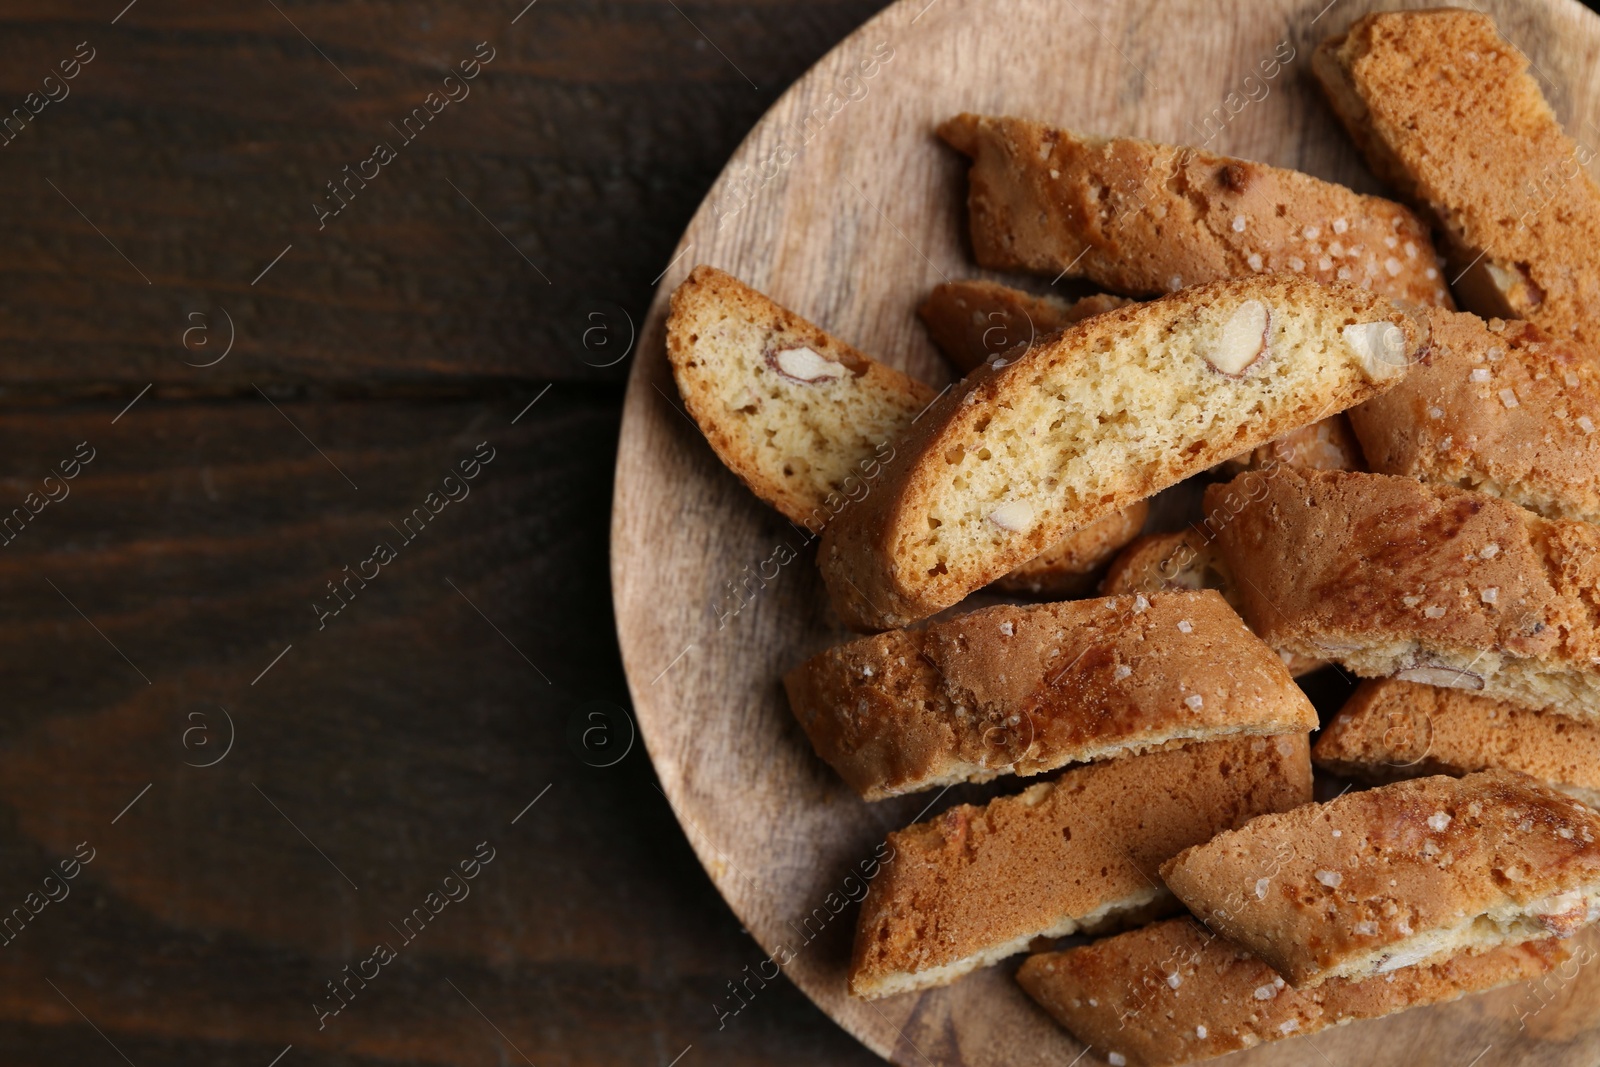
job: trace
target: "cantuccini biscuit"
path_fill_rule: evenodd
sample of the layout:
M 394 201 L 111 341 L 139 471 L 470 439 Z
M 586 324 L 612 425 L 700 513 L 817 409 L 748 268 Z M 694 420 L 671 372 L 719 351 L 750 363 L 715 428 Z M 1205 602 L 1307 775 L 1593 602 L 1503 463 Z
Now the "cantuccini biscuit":
M 1372 471 L 1480 490 L 1512 501 L 1548 517 L 1600 521 L 1600 367 L 1590 350 L 1573 341 L 1557 339 L 1528 322 L 1484 321 L 1475 315 L 1434 309 L 1428 313 L 1433 343 L 1396 388 L 1348 412 Z
M 972 159 L 968 201 L 973 248 L 981 266 L 1086 278 L 1105 289 L 1136 296 L 1168 292 L 1187 286 L 1267 272 L 1288 272 L 1326 283 L 1350 282 L 1411 305 L 1453 306 L 1425 225 L 1406 207 L 1297 172 L 1191 149 L 1126 138 L 1089 137 L 1024 119 L 961 114 L 939 126 L 939 136 Z
M 1268 477 L 1252 472 L 1206 490 L 1207 523 L 1214 523 L 1243 617 L 1271 648 L 1332 659 L 1363 677 L 1386 677 L 1462 688 L 1594 722 L 1600 720 L 1600 529 L 1588 523 L 1544 518 L 1499 498 L 1395 476 L 1282 468 Z
M 1215 589 L 1232 607 L 1237 598 L 1232 579 L 1215 541 L 1192 527 L 1183 531 L 1141 537 L 1130 543 L 1113 561 L 1101 583 L 1101 594 L 1108 595 L 1166 590 Z M 1325 666 L 1327 661 L 1280 650 L 1278 655 L 1292 676 L 1298 677 Z
M 1265 963 L 1188 918 L 1176 918 L 1064 951 L 1033 954 L 1016 973 L 1020 985 L 1054 1018 L 1080 1040 L 1132 1067 L 1166 1067 L 1207 1059 L 1289 1037 L 1308 1035 L 1341 1023 L 1383 1016 L 1538 977 L 1571 960 L 1564 944 L 1546 940 L 1457 955 L 1437 963 L 1408 967 L 1365 980 L 1331 979 L 1312 989 L 1294 989 Z
M 1600 809 L 1600 727 L 1550 712 L 1536 711 L 1464 691 L 1390 679 L 1364 681 L 1323 731 L 1313 751 L 1314 764 L 1332 772 L 1370 782 L 1385 782 L 1432 774 L 1463 775 L 1491 768 L 1506 768 L 1527 774 Z
M 1130 303 L 1129 299 L 1108 294 L 1094 294 L 1071 302 L 1053 295 L 1038 295 L 983 279 L 944 283 L 935 286 L 918 311 L 936 347 L 963 374 L 1017 347 L 1029 345 L 1074 323 Z
M 1311 731 L 1318 715 L 1275 654 L 1255 637 L 1216 591 L 1139 594 L 1034 606 L 997 605 L 917 630 L 895 630 L 834 647 L 790 672 L 785 681 L 792 708 L 818 754 L 867 800 L 1008 774 L 1035 775 L 1063 766 L 1161 746 L 1171 741 Z
M 857 499 L 871 492 L 884 464 L 895 454 L 895 442 L 935 397 L 936 391 L 874 360 L 721 271 L 701 265 L 673 293 L 667 329 L 667 352 L 685 405 L 718 456 L 758 497 L 814 534 Z M 1087 591 L 1110 554 L 1137 534 L 1146 514 L 1137 504 L 1079 530 L 1068 531 L 1037 558 L 1026 562 L 1006 589 L 1062 596 Z
M 1310 801 L 1311 779 L 1305 734 L 1208 741 L 1092 764 L 982 806 L 962 805 L 888 836 L 892 854 L 870 886 L 859 917 L 848 983 L 852 995 L 875 998 L 943 984 L 1023 950 L 1036 938 L 1105 928 L 1109 923 L 1170 909 L 1170 898 L 1155 872 L 1165 858 L 1262 813 L 1286 810 Z
M 1422 329 L 1389 302 L 1355 286 L 1323 287 L 1291 276 L 1200 286 L 1086 319 L 1010 363 L 979 368 L 921 418 L 873 493 L 828 526 L 818 558 L 834 606 L 849 626 L 869 630 L 903 626 L 937 612 L 1038 554 L 1062 535 L 1216 464 L 1392 387 L 1426 341 Z
M 1489 770 L 1458 778 L 1434 775 L 1342 795 L 1326 803 L 1261 817 L 1181 853 L 1161 867 L 1165 883 L 1206 925 L 1258 956 L 1298 988 L 1315 986 L 1330 978 L 1365 978 L 1451 957 L 1549 937 L 1566 937 L 1600 916 L 1600 813 L 1518 771 Z
M 1600 244 L 1600 189 L 1584 169 L 1593 153 L 1566 135 L 1528 70 L 1528 60 L 1498 32 L 1490 18 L 1473 10 L 1443 9 L 1370 14 L 1316 50 L 1312 66 L 1339 117 L 1363 151 L 1372 169 L 1427 215 L 1441 233 L 1452 284 L 1464 306 L 1482 315 L 1531 320 L 1558 337 L 1600 344 L 1593 308 L 1600 305 L 1600 267 L 1594 255 Z

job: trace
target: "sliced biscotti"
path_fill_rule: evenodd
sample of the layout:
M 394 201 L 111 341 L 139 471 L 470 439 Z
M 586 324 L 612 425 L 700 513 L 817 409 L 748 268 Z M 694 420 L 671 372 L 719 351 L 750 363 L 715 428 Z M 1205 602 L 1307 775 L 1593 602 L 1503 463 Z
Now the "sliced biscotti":
M 1235 586 L 1240 613 L 1270 647 L 1334 660 L 1363 677 L 1384 677 L 1457 687 L 1594 722 L 1600 721 L 1600 527 L 1578 521 L 1545 519 L 1499 498 L 1401 477 L 1350 472 L 1311 472 L 1285 468 L 1265 477 L 1253 473 L 1206 490 L 1206 511 L 1223 518 L 1217 538 Z
M 990 607 L 920 629 L 891 631 L 832 648 L 791 671 L 784 680 L 793 710 L 817 753 L 868 801 L 1005 774 L 1034 775 L 1064 766 L 1159 747 L 1173 741 L 1311 731 L 1318 725 L 1315 711 L 1273 652 L 1255 637 L 1216 591 L 1139 594 L 1042 605 Z
M 1097 293 L 1072 302 L 1053 295 L 1037 295 L 989 281 L 971 280 L 942 283 L 933 289 L 918 311 L 935 346 L 964 374 L 1018 346 L 1026 346 L 1076 322 L 1130 303 L 1127 298 Z
M 667 330 L 667 351 L 684 403 L 720 459 L 761 499 L 814 533 L 870 484 L 913 419 L 934 399 L 937 391 L 870 358 L 722 271 L 701 265 L 673 292 Z
M 1101 583 L 1100 592 L 1105 595 L 1172 590 L 1217 590 L 1230 605 L 1237 604 L 1233 582 L 1216 542 L 1196 528 L 1142 537 L 1130 543 L 1113 561 Z M 1325 660 L 1279 650 L 1278 655 L 1291 675 L 1297 678 L 1327 665 Z
M 1458 778 L 1432 776 L 1345 794 L 1324 804 L 1264 816 L 1184 851 L 1161 867 L 1167 886 L 1208 926 L 1263 959 L 1296 987 L 1312 987 L 1330 978 L 1365 978 L 1455 955 L 1551 937 L 1567 937 L 1600 916 L 1600 813 L 1534 779 L 1513 771 L 1489 770 Z
M 701 265 L 674 291 L 667 329 L 667 351 L 685 404 L 720 459 L 761 499 L 815 535 L 851 503 L 871 492 L 897 441 L 937 394 L 932 389 L 871 359 L 723 272 Z M 1001 588 L 1052 595 L 1076 595 L 1089 589 L 1110 554 L 1138 533 L 1146 514 L 1136 506 L 1079 530 L 1068 531 Z
M 827 527 L 818 559 L 834 605 L 848 625 L 869 630 L 902 626 L 936 613 L 1039 553 L 1061 536 L 1229 458 L 1376 395 L 1396 383 L 1425 342 L 1422 330 L 1390 302 L 1353 286 L 1324 287 L 1289 275 L 1202 286 L 1086 319 L 1002 367 L 980 367 L 921 418 L 874 492 Z
M 1220 468 L 1224 474 L 1233 474 L 1248 470 L 1270 470 L 1280 464 L 1323 470 L 1367 470 L 1360 444 L 1352 430 L 1346 413 L 1340 413 L 1294 431 L 1268 444 L 1226 461 Z
M 944 984 L 1027 948 L 1033 938 L 1104 929 L 1112 923 L 1171 910 L 1171 897 L 1155 875 L 1159 864 L 1182 850 L 1263 813 L 1284 811 L 1311 800 L 1311 777 L 1305 734 L 1208 741 L 1089 765 L 982 806 L 962 805 L 888 836 L 891 854 L 863 900 L 848 979 L 852 995 L 873 998 Z
M 1531 320 L 1559 337 L 1600 344 L 1600 327 L 1592 310 L 1600 304 L 1600 189 L 1584 169 L 1593 154 L 1565 134 L 1528 69 L 1527 59 L 1499 33 L 1490 18 L 1476 11 L 1441 9 L 1370 14 L 1317 49 L 1312 65 L 1334 109 L 1364 153 L 1372 169 L 1427 215 L 1441 232 L 1452 282 L 1462 305 L 1482 315 Z
M 1292 989 L 1271 967 L 1188 918 L 1179 917 L 1068 950 L 1032 955 L 1020 967 L 1016 978 L 1027 993 L 1078 1039 L 1130 1067 L 1169 1067 L 1218 1056 L 1289 1037 L 1308 1035 L 1341 1023 L 1384 1016 L 1416 1007 L 1440 1003 L 1542 975 L 1569 960 L 1570 953 L 1562 943 L 1545 940 L 1455 956 L 1438 963 L 1402 968 L 1380 977 L 1359 980 L 1331 979 L 1312 989 Z
M 1529 322 L 1479 319 L 1476 315 L 1433 309 L 1428 314 L 1433 344 L 1395 389 L 1348 412 L 1372 470 L 1480 490 L 1512 501 L 1548 517 L 1600 521 L 1600 367 L 1590 350 L 1573 341 L 1557 339 Z
M 1334 773 L 1370 782 L 1386 782 L 1424 775 L 1443 774 L 1459 776 L 1491 768 L 1506 768 L 1527 774 L 1600 809 L 1600 727 L 1550 712 L 1532 710 L 1465 691 L 1391 679 L 1364 681 L 1323 731 L 1312 753 L 1314 764 Z
M 1292 171 L 1185 148 L 1131 139 L 1090 137 L 1024 119 L 961 114 L 939 126 L 940 137 L 972 159 L 968 200 L 973 248 L 981 266 L 1086 278 L 1106 289 L 1137 296 L 1168 292 L 1187 286 L 1267 272 L 1292 272 L 1322 282 L 1350 282 L 1411 305 L 1452 305 L 1425 225 L 1405 206 Z

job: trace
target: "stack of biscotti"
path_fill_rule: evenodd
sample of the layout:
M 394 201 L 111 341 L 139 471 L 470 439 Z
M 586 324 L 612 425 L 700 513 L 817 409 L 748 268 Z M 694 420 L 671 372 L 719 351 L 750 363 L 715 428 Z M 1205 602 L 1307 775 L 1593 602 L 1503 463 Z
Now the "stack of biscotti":
M 1311 777 L 1304 733 L 1199 742 L 1088 765 L 982 806 L 962 805 L 888 836 L 888 857 L 863 902 L 849 974 L 851 994 L 875 998 L 941 985 L 1024 950 L 1038 938 L 1104 930 L 1170 913 L 1176 905 L 1157 873 L 1163 861 L 1261 814 L 1290 810 L 1311 800 Z
M 936 397 L 937 391 L 863 354 L 723 272 L 701 265 L 674 291 L 667 329 L 667 352 L 686 407 L 721 461 L 759 497 L 814 536 L 852 504 L 874 491 L 883 467 L 895 454 L 897 443 Z M 1140 500 L 1043 546 L 1038 559 L 1023 561 L 1009 587 L 1058 596 L 1087 591 L 1113 554 L 1141 531 L 1146 511 Z

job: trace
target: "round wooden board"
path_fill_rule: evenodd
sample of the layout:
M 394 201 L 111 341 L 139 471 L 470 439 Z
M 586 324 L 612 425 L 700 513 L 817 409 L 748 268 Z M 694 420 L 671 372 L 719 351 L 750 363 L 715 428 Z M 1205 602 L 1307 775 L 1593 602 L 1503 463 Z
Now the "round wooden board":
M 933 137 L 935 123 L 961 110 L 1037 117 L 1078 130 L 1198 144 L 1213 108 L 1229 117 L 1206 147 L 1380 192 L 1320 99 L 1308 71 L 1310 48 L 1377 5 L 1354 0 L 1252 0 L 1226 5 L 1209 0 L 900 0 L 846 39 L 780 99 L 742 144 L 688 227 L 641 331 L 619 445 L 612 537 L 613 582 L 618 632 L 640 727 L 666 793 L 698 855 L 730 906 L 791 981 L 868 1047 L 901 1065 L 1071 1064 L 1084 1049 L 1025 998 L 1011 977 L 1016 961 L 971 976 L 947 988 L 870 1003 L 847 998 L 844 978 L 861 884 L 856 872 L 889 831 L 963 798 L 963 790 L 872 805 L 857 800 L 813 754 L 785 704 L 780 675 L 806 657 L 849 636 L 832 621 L 807 541 L 722 468 L 682 408 L 664 354 L 666 297 L 696 263 L 717 265 L 867 352 L 933 383 L 949 379 L 913 312 L 936 282 L 978 276 L 965 241 L 965 163 Z M 1525 986 L 1263 1047 L 1231 1061 L 1244 1064 L 1593 1065 L 1600 1054 L 1600 968 L 1582 967 L 1576 978 Z M 1528 54 L 1565 128 L 1589 144 L 1600 140 L 1600 20 L 1571 0 L 1492 0 L 1486 6 L 1508 38 Z M 728 1027 L 775 970 L 765 961 L 727 979 L 740 989 L 710 1006 Z M 1262 63 L 1294 55 L 1270 81 L 1260 77 Z

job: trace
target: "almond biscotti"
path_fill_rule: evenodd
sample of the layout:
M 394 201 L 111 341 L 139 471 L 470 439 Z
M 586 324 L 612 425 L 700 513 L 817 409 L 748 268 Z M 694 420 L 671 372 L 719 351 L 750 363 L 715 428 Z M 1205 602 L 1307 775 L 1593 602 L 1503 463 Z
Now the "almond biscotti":
M 1593 153 L 1567 137 L 1529 72 L 1526 58 L 1504 38 L 1485 14 L 1454 8 L 1370 14 L 1317 49 L 1312 65 L 1333 107 L 1377 174 L 1428 215 L 1442 236 L 1451 282 L 1464 306 L 1482 315 L 1531 320 L 1558 337 L 1600 345 L 1594 308 L 1600 305 L 1600 189 L 1584 169 Z
M 1292 171 L 1199 151 L 1127 138 L 1093 138 L 1028 120 L 962 114 L 940 125 L 939 136 L 973 160 L 969 176 L 970 229 L 976 258 L 983 267 L 1087 278 L 1103 288 L 1135 296 L 1169 292 L 1186 286 L 1269 272 L 1292 272 L 1320 282 L 1351 282 L 1410 305 L 1453 306 L 1425 225 L 1404 206 Z
M 1161 867 L 1165 883 L 1206 925 L 1261 958 L 1297 988 L 1313 987 L 1330 978 L 1362 979 L 1471 952 L 1551 937 L 1567 937 L 1600 916 L 1600 812 L 1513 770 L 1489 770 L 1458 779 L 1437 775 L 1342 795 L 1326 803 L 1263 816 L 1181 853 Z
M 1308 1035 L 1341 1023 L 1384 1016 L 1539 977 L 1570 961 L 1571 955 L 1562 943 L 1546 940 L 1457 955 L 1438 963 L 1402 968 L 1379 977 L 1358 980 L 1330 979 L 1312 989 L 1293 989 L 1269 966 L 1186 917 L 1179 917 L 1069 950 L 1032 955 L 1020 967 L 1016 978 L 1027 993 L 1079 1040 L 1107 1054 L 1111 1062 L 1137 1067 L 1169 1067 L 1218 1056 L 1289 1037 Z
M 1113 561 L 1101 584 L 1101 594 L 1108 595 L 1169 590 L 1216 590 L 1232 606 L 1238 604 L 1233 582 L 1216 542 L 1202 531 L 1193 529 L 1141 537 L 1130 543 Z M 1291 675 L 1297 678 L 1327 665 L 1327 661 L 1280 650 L 1278 655 Z
M 1390 679 L 1364 681 L 1323 731 L 1311 755 L 1316 765 L 1334 773 L 1370 782 L 1385 782 L 1432 774 L 1463 775 L 1491 768 L 1506 768 L 1530 775 L 1596 808 L 1600 808 L 1600 727 L 1549 712 L 1536 711 L 1464 691 Z
M 868 801 L 1005 774 L 1034 775 L 1067 765 L 1159 747 L 1173 741 L 1301 732 L 1317 728 L 1317 713 L 1273 652 L 1258 640 L 1216 591 L 1139 594 L 1043 605 L 991 607 L 917 630 L 895 630 L 831 648 L 790 672 L 784 680 L 792 709 L 818 754 Z
M 1426 342 L 1422 330 L 1390 302 L 1354 286 L 1323 287 L 1293 276 L 1279 276 L 1202 286 L 1086 319 L 1006 365 L 981 367 L 922 417 L 873 492 L 826 528 L 818 558 L 832 602 L 846 624 L 869 631 L 903 626 L 940 611 L 1039 553 L 1061 536 L 1217 463 L 1383 392 L 1398 380 Z
M 1600 367 L 1590 350 L 1570 340 L 1556 339 L 1530 322 L 1483 321 L 1475 315 L 1434 309 L 1428 313 L 1433 344 L 1397 387 L 1348 413 L 1373 471 L 1480 490 L 1512 501 L 1548 517 L 1600 521 Z
M 1053 295 L 1037 295 L 989 281 L 973 280 L 937 284 L 918 311 L 935 346 L 964 374 L 1018 346 L 1026 346 L 1072 324 L 1130 303 L 1128 299 L 1107 294 L 1094 294 L 1071 302 Z
M 1549 520 L 1496 497 L 1448 487 L 1423 485 L 1409 478 L 1350 472 L 1311 472 L 1282 467 L 1270 476 L 1251 474 L 1207 489 L 1204 504 L 1235 586 L 1240 613 L 1270 647 L 1310 656 L 1324 656 L 1365 677 L 1386 677 L 1462 688 L 1594 722 L 1600 721 L 1600 527 L 1571 520 Z
M 895 454 L 895 443 L 936 396 L 934 390 L 862 354 L 720 270 L 701 265 L 673 292 L 667 330 L 668 355 L 685 405 L 718 456 L 758 497 L 814 535 L 852 502 L 871 492 L 884 464 Z M 1091 588 L 1097 572 L 1116 550 L 1139 532 L 1146 513 L 1137 504 L 1079 530 L 1068 531 L 1001 588 L 1054 596 L 1076 595 Z
M 673 292 L 667 330 L 667 352 L 685 405 L 721 461 L 758 496 L 790 520 L 817 534 L 846 500 L 858 496 L 855 484 L 868 485 L 914 418 L 932 402 L 937 391 L 865 355 L 723 272 L 702 264 Z
M 1284 811 L 1311 800 L 1311 776 L 1305 734 L 1209 741 L 1088 765 L 982 806 L 962 805 L 888 836 L 891 854 L 863 900 L 849 975 L 849 990 L 855 996 L 875 998 L 949 983 L 969 972 L 1026 949 L 1033 939 L 1090 930 L 1171 909 L 1171 898 L 1155 873 L 1160 863 L 1184 849 L 1263 813 Z

